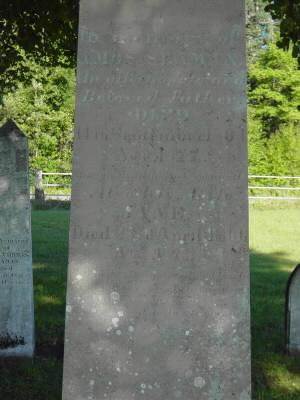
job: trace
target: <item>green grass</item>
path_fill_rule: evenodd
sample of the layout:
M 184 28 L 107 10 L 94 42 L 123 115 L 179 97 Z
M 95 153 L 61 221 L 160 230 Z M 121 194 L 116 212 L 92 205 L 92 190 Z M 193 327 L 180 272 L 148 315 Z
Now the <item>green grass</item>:
M 250 212 L 251 280 L 252 326 L 252 356 L 254 399 L 265 400 L 300 400 L 300 359 L 285 355 L 284 348 L 284 315 L 286 282 L 291 271 L 300 261 L 300 208 L 295 207 L 285 208 L 266 208 L 252 207 Z
M 250 220 L 252 309 L 253 400 L 300 400 L 300 360 L 284 355 L 284 307 L 286 282 L 293 267 L 300 262 L 300 208 L 290 206 L 289 208 L 269 207 L 251 207 Z M 69 210 L 59 209 L 33 210 L 33 243 L 37 346 L 35 360 L 0 360 L 0 400 L 61 400 L 63 343 L 65 294 L 66 286 L 67 250 Z

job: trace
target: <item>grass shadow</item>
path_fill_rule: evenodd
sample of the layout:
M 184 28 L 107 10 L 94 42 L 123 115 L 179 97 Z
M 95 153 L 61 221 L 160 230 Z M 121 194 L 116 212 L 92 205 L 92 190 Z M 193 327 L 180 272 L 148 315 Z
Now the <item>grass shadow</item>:
M 61 400 L 65 304 L 66 281 L 67 277 L 69 211 L 57 208 L 49 210 L 34 210 L 33 215 L 33 248 L 37 350 L 34 360 L 0 360 L 0 372 L 1 376 L 0 391 L 0 400 Z M 259 252 L 252 250 L 250 255 L 251 269 L 252 344 L 253 386 L 253 400 L 300 400 L 300 363 L 298 358 L 288 357 L 285 353 L 284 342 L 284 326 L 285 290 L 289 274 L 300 260 L 292 260 L 290 256 L 283 251 L 276 251 L 269 253 Z
M 300 369 L 299 358 L 287 356 L 285 352 L 285 294 L 287 282 L 290 274 L 299 262 L 299 260 L 291 260 L 285 252 L 277 252 L 266 254 L 257 252 L 252 250 L 250 254 L 251 276 L 251 306 L 252 352 L 252 363 L 253 399 L 267 399 L 295 400 L 300 398 Z

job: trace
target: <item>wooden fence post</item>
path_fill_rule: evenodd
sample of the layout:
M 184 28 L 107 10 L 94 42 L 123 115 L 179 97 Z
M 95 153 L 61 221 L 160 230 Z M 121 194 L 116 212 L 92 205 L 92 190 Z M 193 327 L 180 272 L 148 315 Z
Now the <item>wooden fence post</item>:
M 45 195 L 43 185 L 43 173 L 41 170 L 37 170 L 39 171 L 36 171 L 35 182 L 35 200 L 39 201 L 40 202 L 44 202 L 45 200 Z

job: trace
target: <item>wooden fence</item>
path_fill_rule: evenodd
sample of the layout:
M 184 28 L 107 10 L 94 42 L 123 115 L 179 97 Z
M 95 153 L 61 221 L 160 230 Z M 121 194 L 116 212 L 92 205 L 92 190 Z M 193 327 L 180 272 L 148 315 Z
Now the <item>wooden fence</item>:
M 300 201 L 300 176 L 284 176 L 262 175 L 249 175 L 248 179 L 249 183 L 248 187 L 249 199 L 251 201 L 268 201 L 272 200 L 279 201 Z M 40 200 L 55 200 L 70 201 L 71 197 L 72 176 L 72 172 L 50 172 L 36 171 L 31 173 L 31 197 Z

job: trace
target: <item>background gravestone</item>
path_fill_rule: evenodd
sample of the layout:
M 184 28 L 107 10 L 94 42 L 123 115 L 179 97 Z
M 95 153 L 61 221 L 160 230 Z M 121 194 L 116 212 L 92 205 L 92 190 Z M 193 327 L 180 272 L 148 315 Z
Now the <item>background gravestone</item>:
M 151 400 L 174 399 L 197 400 L 250 400 L 250 348 L 247 195 L 246 111 L 246 78 L 243 1 L 203 0 L 115 0 L 109 1 L 81 0 L 75 147 L 71 223 L 63 400 L 123 400 L 140 399 Z
M 286 300 L 286 338 L 287 350 L 289 354 L 294 355 L 300 355 L 300 265 L 298 265 L 290 276 L 287 287 Z
M 31 219 L 31 212 L 29 192 L 28 169 L 28 150 L 27 139 L 13 122 L 9 120 L 0 130 L 0 356 L 32 356 L 34 349 L 34 316 L 32 270 Z

